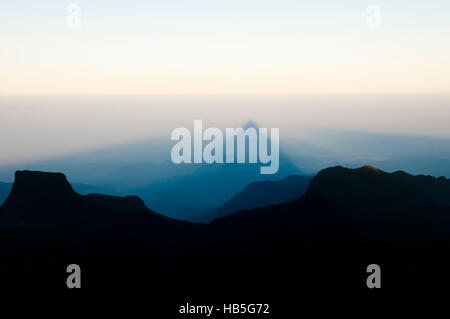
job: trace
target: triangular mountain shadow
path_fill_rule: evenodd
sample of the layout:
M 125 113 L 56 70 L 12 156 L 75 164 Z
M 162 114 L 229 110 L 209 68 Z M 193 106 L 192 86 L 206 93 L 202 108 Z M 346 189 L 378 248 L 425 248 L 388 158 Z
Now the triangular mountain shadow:
M 248 128 L 253 127 L 256 129 L 260 129 L 259 128 L 258 124 L 252 120 L 248 120 L 244 126 L 243 127 L 244 130 Z
M 289 158 L 289 156 L 284 153 L 281 147 L 281 145 L 279 145 L 279 154 L 280 168 L 278 176 L 278 177 L 282 176 L 285 177 L 284 172 L 280 171 L 280 170 L 284 170 L 291 169 L 296 166 Z M 257 133 L 259 129 L 260 128 L 258 124 L 254 121 L 249 119 L 243 127 L 244 130 L 252 127 L 256 129 Z M 271 133 L 271 128 L 267 128 L 267 133 L 268 135 L 267 140 L 270 145 L 271 142 L 271 138 L 270 131 Z M 302 173 L 298 168 L 297 170 L 297 174 L 301 174 Z M 248 159 L 248 149 L 246 149 L 246 155 Z M 281 135 L 279 139 L 282 139 Z M 270 147 L 268 147 L 268 150 L 270 150 Z M 267 178 L 270 179 L 270 176 Z
M 197 222 L 208 222 L 215 218 L 215 209 L 235 195 L 238 190 L 242 189 L 249 184 L 256 181 L 279 180 L 290 175 L 301 175 L 302 173 L 280 149 L 279 158 L 279 169 L 276 174 L 268 175 L 261 175 L 260 171 L 261 163 L 253 164 L 246 163 L 220 164 L 179 164 L 178 166 L 189 170 L 189 174 L 181 175 L 153 184 L 129 190 L 129 192 L 139 195 L 148 205 L 157 211 L 172 218 L 181 219 Z M 249 120 L 243 128 L 253 127 L 258 130 L 258 124 Z M 245 152 L 248 160 L 248 146 Z M 176 202 L 172 198 L 177 198 Z M 226 155 L 224 151 L 224 160 Z

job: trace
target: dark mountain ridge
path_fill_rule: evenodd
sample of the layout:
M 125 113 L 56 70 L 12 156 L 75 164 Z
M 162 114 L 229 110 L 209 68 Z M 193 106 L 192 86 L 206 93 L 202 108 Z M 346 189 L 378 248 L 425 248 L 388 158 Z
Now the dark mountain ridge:
M 323 170 L 313 178 L 307 191 L 297 199 L 283 203 L 239 212 L 204 225 L 178 221 L 161 216 L 148 209 L 137 196 L 121 198 L 102 195 L 81 196 L 74 192 L 62 174 L 20 171 L 16 175 L 16 180 L 10 195 L 0 210 L 0 241 L 9 243 L 0 250 L 3 262 L 0 266 L 0 272 L 9 274 L 8 279 L 14 284 L 36 280 L 36 272 L 46 274 L 43 278 L 46 287 L 60 287 L 57 272 L 75 260 L 91 271 L 87 286 L 105 289 L 151 287 L 154 298 L 161 298 L 162 294 L 185 296 L 193 294 L 203 296 L 211 294 L 264 296 L 289 300 L 291 289 L 301 289 L 307 292 L 328 290 L 338 287 L 347 291 L 365 290 L 366 266 L 377 262 L 385 271 L 383 285 L 400 289 L 450 284 L 450 257 L 445 252 L 450 249 L 450 230 L 449 179 L 424 176 L 412 176 L 402 172 L 387 173 L 368 166 L 357 169 L 334 167 Z M 235 282 L 241 283 L 237 292 Z
M 356 169 L 348 169 L 339 166 L 325 169 L 318 173 L 311 182 L 308 193 L 323 197 L 334 202 L 338 202 L 343 205 L 355 207 L 388 208 L 403 208 L 414 207 L 437 204 L 438 205 L 450 206 L 450 181 L 444 177 L 435 178 L 431 176 L 418 175 L 414 176 L 401 171 L 397 171 L 392 173 L 387 173 L 369 165 Z
M 16 171 L 15 180 L 10 193 L 5 202 L 0 208 L 0 228 L 25 228 L 30 229 L 51 228 L 74 229 L 93 233 L 100 232 L 123 232 L 130 236 L 145 237 L 152 233 L 164 233 L 165 228 L 177 226 L 188 229 L 192 224 L 174 220 L 154 212 L 146 207 L 143 201 L 138 196 L 127 196 L 123 197 L 98 194 L 80 195 L 74 191 L 64 175 L 60 173 L 47 173 L 35 171 Z
M 312 179 L 306 193 L 294 201 L 241 212 L 214 220 L 211 225 L 223 246 L 218 251 L 240 251 L 243 256 L 251 254 L 250 259 L 265 256 L 264 262 L 280 272 L 281 277 L 290 282 L 301 273 L 312 275 L 293 282 L 313 290 L 328 289 L 332 286 L 365 288 L 364 283 L 360 281 L 368 264 L 375 262 L 390 271 L 385 278 L 388 286 L 396 287 L 402 291 L 407 287 L 417 292 L 426 287 L 435 289 L 443 283 L 450 283 L 450 259 L 446 253 L 450 247 L 450 180 L 425 176 L 414 176 L 401 172 L 387 173 L 366 165 L 358 169 L 347 169 L 339 166 L 323 170 Z M 333 278 L 334 271 L 340 278 Z M 230 253 L 222 261 L 234 255 Z M 254 268 L 261 263 L 253 263 Z M 330 264 L 333 270 L 330 274 Z

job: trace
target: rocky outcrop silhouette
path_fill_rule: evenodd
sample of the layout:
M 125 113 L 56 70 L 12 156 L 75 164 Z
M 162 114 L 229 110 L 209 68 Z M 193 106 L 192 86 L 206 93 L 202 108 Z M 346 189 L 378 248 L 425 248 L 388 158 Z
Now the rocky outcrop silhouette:
M 146 233 L 161 232 L 167 227 L 171 227 L 175 225 L 188 225 L 188 223 L 171 219 L 150 210 L 138 196 L 128 196 L 122 197 L 97 194 L 80 195 L 73 190 L 71 185 L 63 174 L 34 171 L 16 171 L 15 180 L 9 195 L 0 209 L 0 227 L 7 228 L 42 228 L 85 229 L 92 233 L 109 230 L 117 232 L 125 232 L 131 235 L 145 236 Z

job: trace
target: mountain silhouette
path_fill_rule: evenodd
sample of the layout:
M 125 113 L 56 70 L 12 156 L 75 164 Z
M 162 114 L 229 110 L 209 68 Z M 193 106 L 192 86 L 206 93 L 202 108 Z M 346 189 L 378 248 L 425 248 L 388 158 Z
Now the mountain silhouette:
M 375 262 L 390 270 L 391 277 L 389 284 L 395 287 L 421 289 L 450 282 L 450 257 L 444 252 L 450 249 L 450 180 L 428 176 L 414 176 L 401 172 L 387 173 L 367 165 L 357 169 L 349 169 L 338 166 L 323 170 L 313 177 L 307 191 L 298 199 L 277 205 L 243 211 L 214 220 L 211 225 L 223 245 L 219 252 L 241 251 L 243 256 L 250 254 L 246 260 L 261 260 L 262 256 L 268 256 L 263 260 L 277 271 L 279 280 L 293 281 L 300 285 L 314 289 L 349 286 L 360 287 L 358 275 L 370 264 Z M 295 281 L 300 272 L 314 276 Z M 329 264 L 339 277 L 334 278 L 330 273 Z M 222 261 L 232 257 L 234 253 L 229 253 Z M 260 267 L 261 263 L 250 263 L 254 267 Z
M 370 166 L 350 170 L 339 166 L 323 170 L 313 177 L 306 192 L 296 199 L 279 204 L 241 211 L 215 220 L 210 224 L 198 224 L 174 220 L 158 214 L 146 207 L 138 197 L 119 197 L 94 194 L 83 196 L 75 193 L 63 174 L 22 171 L 17 172 L 11 193 L 0 210 L 0 240 L 5 243 L 0 251 L 0 273 L 7 274 L 1 284 L 6 287 L 30 283 L 50 290 L 61 286 L 61 276 L 69 263 L 77 262 L 88 271 L 87 286 L 102 290 L 125 289 L 130 292 L 144 292 L 154 300 L 178 300 L 187 296 L 254 296 L 279 301 L 288 309 L 290 303 L 294 308 L 298 295 L 290 293 L 294 289 L 305 291 L 312 295 L 335 289 L 341 291 L 360 291 L 365 288 L 366 267 L 373 262 L 382 266 L 384 286 L 403 290 L 445 287 L 450 281 L 450 258 L 447 253 L 450 248 L 450 180 L 425 176 L 414 176 L 401 172 L 387 173 Z
M 253 182 L 248 185 L 241 191 L 235 195 L 218 208 L 216 210 L 214 215 L 217 218 L 232 214 L 242 210 L 246 210 L 261 207 L 272 204 L 278 204 L 296 199 L 306 191 L 311 177 L 307 176 L 292 175 L 277 181 L 267 181 Z
M 91 228 L 95 232 L 95 227 L 104 228 L 106 223 L 109 227 L 118 229 L 122 227 L 120 219 L 131 221 L 139 218 L 140 230 L 144 225 L 150 228 L 161 227 L 170 224 L 182 223 L 158 214 L 147 208 L 142 200 L 135 196 L 128 196 L 122 197 L 97 194 L 80 195 L 74 191 L 64 175 L 60 173 L 50 173 L 35 171 L 16 171 L 15 180 L 9 195 L 0 209 L 0 224 L 4 227 L 17 227 L 34 228 L 45 227 Z M 129 229 L 130 233 L 138 229 Z
M 318 173 L 313 179 L 308 190 L 310 196 L 320 196 L 333 203 L 342 206 L 354 209 L 358 208 L 367 209 L 396 209 L 415 208 L 430 205 L 437 205 L 450 206 L 450 181 L 443 177 L 437 178 L 422 175 L 414 176 L 401 171 L 397 171 L 392 173 L 387 173 L 369 165 L 356 169 L 348 169 L 339 166 L 325 169 Z
M 431 208 L 429 213 L 424 212 L 421 218 L 428 220 L 435 218 L 436 221 L 448 217 L 439 213 L 434 215 L 435 208 L 440 207 L 445 209 L 450 208 L 450 180 L 443 177 L 438 178 L 421 175 L 414 176 L 400 171 L 388 173 L 369 165 L 355 169 L 350 169 L 339 166 L 324 169 L 311 179 L 307 191 L 299 198 L 293 201 L 276 205 L 241 212 L 215 220 L 214 223 L 233 223 L 237 225 L 252 223 L 257 224 L 286 222 L 292 219 L 299 220 L 304 220 L 307 216 L 319 221 L 336 220 L 362 228 L 367 225 L 369 221 L 375 221 L 381 225 L 400 218 L 406 223 L 411 221 L 411 216 L 406 213 Z M 399 212 L 407 214 L 399 217 Z

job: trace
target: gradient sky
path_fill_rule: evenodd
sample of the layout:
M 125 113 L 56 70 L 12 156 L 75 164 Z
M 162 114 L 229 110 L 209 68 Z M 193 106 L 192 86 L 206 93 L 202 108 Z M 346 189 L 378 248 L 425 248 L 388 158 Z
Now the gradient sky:
M 399 92 L 404 93 L 423 93 L 450 92 L 450 1 L 397 0 L 373 1 L 381 8 L 381 23 L 379 28 L 370 28 L 367 24 L 369 1 L 220 0 L 118 1 L 81 0 L 73 1 L 81 7 L 81 29 L 69 29 L 66 24 L 68 1 L 53 0 L 29 1 L 16 0 L 0 3 L 0 95 L 109 94 L 246 94 Z
M 27 1 L 17 0 L 0 3 L 0 165 L 92 149 L 163 135 L 180 126 L 190 127 L 195 119 L 203 119 L 206 125 L 220 127 L 237 127 L 252 119 L 262 127 L 279 127 L 282 136 L 301 136 L 302 130 L 318 128 L 446 137 L 450 137 L 450 1 L 424 0 L 353 1 L 311 0 L 211 0 L 123 1 L 73 0 L 81 9 L 81 29 L 72 29 L 67 26 L 69 1 L 53 0 Z M 380 26 L 375 28 L 368 24 L 368 5 L 376 3 L 381 10 Z

